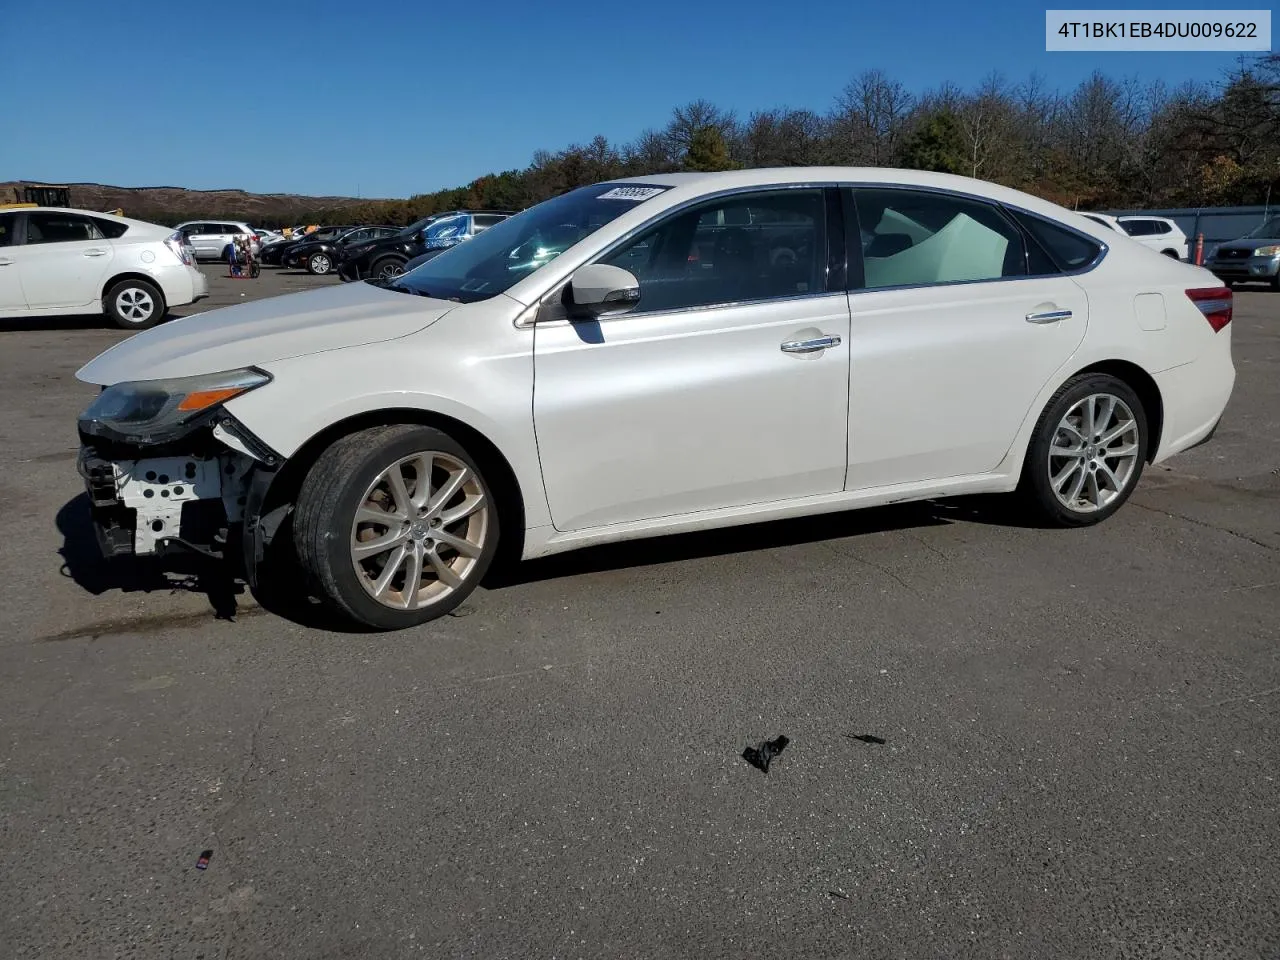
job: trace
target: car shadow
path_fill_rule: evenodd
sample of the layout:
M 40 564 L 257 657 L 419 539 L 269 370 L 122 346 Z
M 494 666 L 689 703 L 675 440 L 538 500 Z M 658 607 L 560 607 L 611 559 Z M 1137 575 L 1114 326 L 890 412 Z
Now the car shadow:
M 215 618 L 233 620 L 240 606 L 237 598 L 245 595 L 245 587 L 223 563 L 197 554 L 175 554 L 151 558 L 106 559 L 102 556 L 94 532 L 88 495 L 82 494 L 69 501 L 57 512 L 55 523 L 64 541 L 58 552 L 62 561 L 60 573 L 95 597 L 110 592 L 187 592 L 205 594 Z
M 489 589 L 497 589 L 564 577 L 787 547 L 891 531 L 969 522 L 1012 527 L 1035 527 L 1039 525 L 1025 516 L 1012 496 L 973 495 L 943 500 L 933 500 L 765 522 L 682 534 L 659 536 L 597 546 L 523 562 L 509 556 L 497 560 L 482 585 Z
M 965 522 L 1020 527 L 1036 527 L 1008 496 L 969 496 L 773 521 L 691 533 L 652 537 L 586 548 L 527 562 L 500 553 L 481 585 L 496 590 L 554 579 L 795 546 L 816 542 Z M 61 573 L 94 597 L 109 592 L 187 592 L 205 594 L 215 619 L 236 619 L 250 590 L 236 564 L 191 553 L 148 558 L 129 557 L 110 560 L 102 557 L 95 537 L 88 497 L 82 494 L 67 502 L 57 513 L 56 525 L 63 538 Z M 277 535 L 277 543 L 259 569 L 259 581 L 251 595 L 261 609 L 303 626 L 333 633 L 366 633 L 367 629 L 334 616 L 330 610 L 315 599 L 292 551 L 286 548 L 292 538 L 286 524 Z
M 112 330 L 116 329 L 108 319 L 99 314 L 75 315 L 43 315 L 38 315 L 0 319 L 0 333 L 9 332 L 37 332 L 59 330 L 107 329 Z

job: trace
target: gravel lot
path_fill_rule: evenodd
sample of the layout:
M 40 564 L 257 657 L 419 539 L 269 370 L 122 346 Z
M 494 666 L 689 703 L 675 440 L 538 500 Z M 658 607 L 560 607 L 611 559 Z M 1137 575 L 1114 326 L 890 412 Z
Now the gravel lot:
M 1061 532 L 1017 527 L 985 500 L 915 505 L 592 550 L 522 566 L 515 582 L 485 590 L 441 624 L 374 638 L 309 628 L 261 612 L 247 596 L 196 565 L 167 577 L 123 577 L 97 561 L 75 465 L 75 416 L 94 394 L 73 371 L 124 335 L 84 320 L 0 322 L 3 440 L 0 653 L 0 957 L 33 958 L 745 957 L 1276 957 L 1280 952 L 1277 856 L 1280 749 L 1280 295 L 1236 294 L 1237 392 L 1214 441 L 1147 473 L 1131 503 L 1100 529 Z M 214 296 L 199 309 L 331 282 L 268 269 L 259 281 L 227 281 L 210 265 Z M 766 777 L 739 758 L 744 746 L 783 733 L 792 740 Z

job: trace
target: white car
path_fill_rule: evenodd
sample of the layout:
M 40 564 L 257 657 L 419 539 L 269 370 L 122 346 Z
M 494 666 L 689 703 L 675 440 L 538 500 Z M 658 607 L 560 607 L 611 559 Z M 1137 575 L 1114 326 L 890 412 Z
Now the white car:
M 1107 214 L 1087 212 L 1082 212 L 1081 215 L 1118 233 L 1124 233 L 1118 218 Z
M 1190 255 L 1189 239 L 1180 227 L 1171 219 L 1153 216 L 1140 216 L 1134 215 L 1116 218 L 1120 227 L 1126 234 L 1139 243 L 1164 255 L 1181 260 L 1189 259 Z
M 193 252 L 172 228 L 102 213 L 71 209 L 41 207 L 0 211 L 0 317 L 52 315 L 105 314 L 124 330 L 152 327 L 164 317 L 169 307 L 192 303 L 208 295 L 207 279 L 194 265 Z
M 143 555 L 187 545 L 225 555 L 237 542 L 255 590 L 270 580 L 278 547 L 292 548 L 318 592 L 337 612 L 376 629 L 400 628 L 439 617 L 473 590 L 503 542 L 513 555 L 531 558 L 605 542 L 959 494 L 1018 491 L 1045 522 L 1072 527 L 1098 523 L 1121 507 L 1144 470 L 1210 436 L 1233 389 L 1232 293 L 1205 269 L 1152 256 L 1067 209 L 1010 189 L 952 175 L 882 169 L 789 168 L 645 176 L 576 189 L 511 217 L 394 280 L 355 283 L 210 311 L 131 339 L 90 361 L 77 376 L 105 388 L 80 418 L 82 470 L 106 552 Z
M 183 236 L 189 239 L 197 259 L 226 261 L 233 242 L 241 236 L 249 237 L 251 247 L 255 255 L 259 252 L 263 242 L 251 226 L 243 222 L 202 220 L 180 223 L 175 229 Z

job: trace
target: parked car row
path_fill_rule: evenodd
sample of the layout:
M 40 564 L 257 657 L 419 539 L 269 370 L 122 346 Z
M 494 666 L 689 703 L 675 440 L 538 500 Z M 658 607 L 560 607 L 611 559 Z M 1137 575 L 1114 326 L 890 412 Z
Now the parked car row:
M 264 265 L 303 269 L 315 275 L 337 274 L 346 282 L 372 277 L 389 279 L 478 234 L 512 215 L 509 211 L 455 210 L 432 215 L 403 228 L 389 225 L 343 225 L 319 228 L 310 233 L 292 238 L 279 238 L 263 245 L 258 255 Z

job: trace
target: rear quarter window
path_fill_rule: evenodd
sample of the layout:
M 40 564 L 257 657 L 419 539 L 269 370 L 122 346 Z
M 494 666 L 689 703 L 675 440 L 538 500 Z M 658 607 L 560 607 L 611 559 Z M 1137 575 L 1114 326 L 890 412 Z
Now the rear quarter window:
M 129 229 L 129 225 L 102 218 L 93 218 L 94 223 L 105 238 L 110 239 L 116 239 L 125 235 Z
M 1023 227 L 1039 245 L 1058 269 L 1065 272 L 1082 269 L 1093 263 L 1102 251 L 1102 245 L 1093 239 L 1043 218 L 1020 211 L 1010 211 Z

